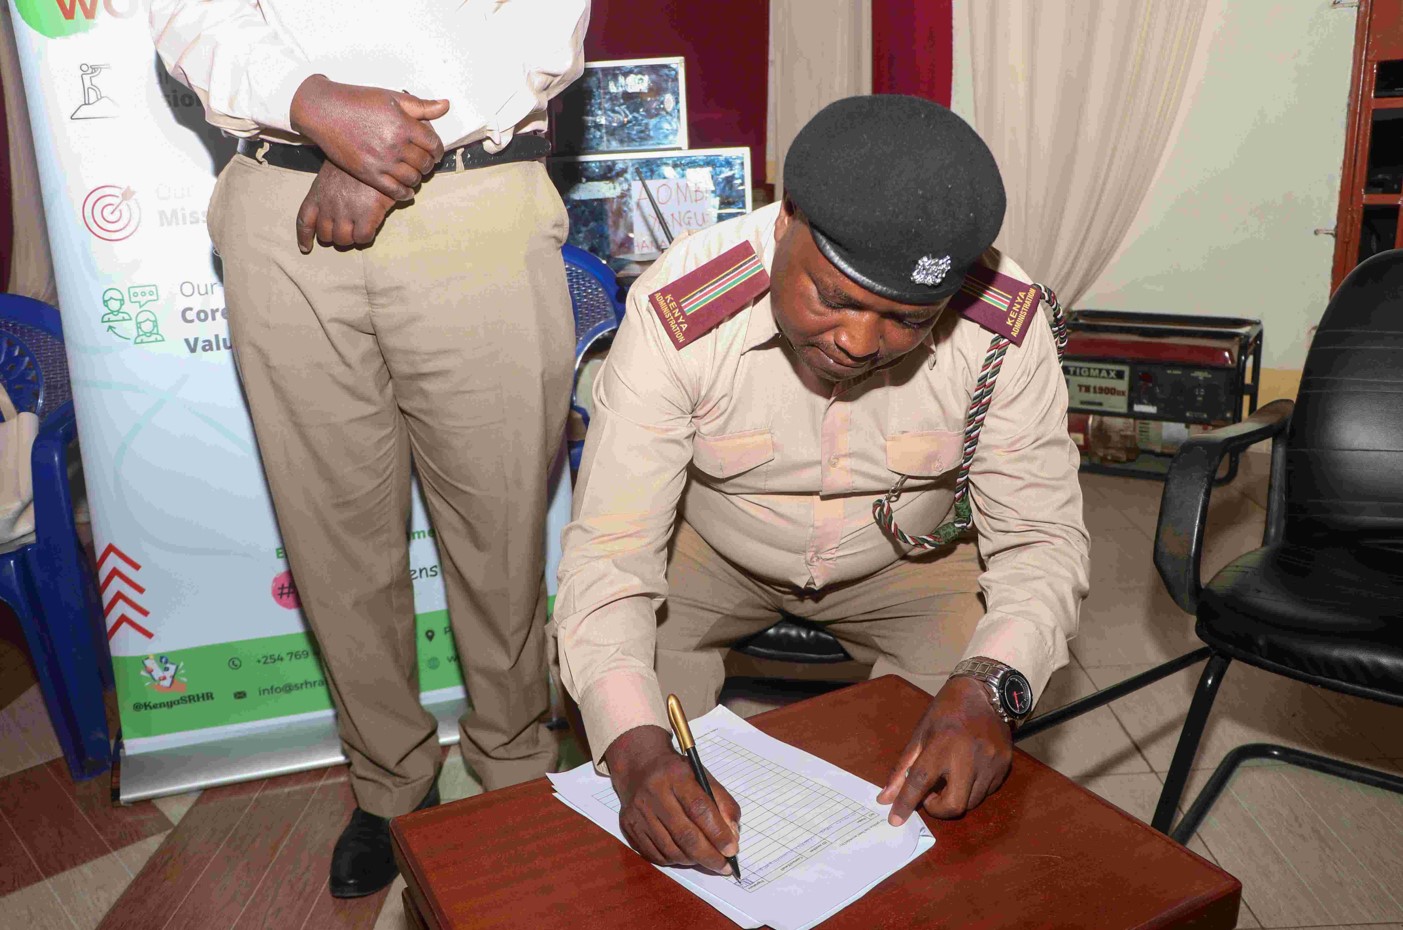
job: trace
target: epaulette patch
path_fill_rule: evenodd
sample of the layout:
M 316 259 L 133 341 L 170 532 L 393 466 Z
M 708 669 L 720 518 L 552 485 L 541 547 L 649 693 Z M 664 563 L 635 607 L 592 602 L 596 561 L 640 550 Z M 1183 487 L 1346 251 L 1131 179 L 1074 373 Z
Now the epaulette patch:
M 981 263 L 977 263 L 967 274 L 958 292 L 951 298 L 950 307 L 989 331 L 1007 338 L 1016 346 L 1020 346 L 1026 334 L 1028 321 L 1039 307 L 1040 294 L 1036 286 L 999 273 Z
M 666 329 L 675 348 L 679 350 L 716 327 L 770 287 L 770 278 L 750 242 L 744 242 L 655 291 L 649 297 L 649 302 Z

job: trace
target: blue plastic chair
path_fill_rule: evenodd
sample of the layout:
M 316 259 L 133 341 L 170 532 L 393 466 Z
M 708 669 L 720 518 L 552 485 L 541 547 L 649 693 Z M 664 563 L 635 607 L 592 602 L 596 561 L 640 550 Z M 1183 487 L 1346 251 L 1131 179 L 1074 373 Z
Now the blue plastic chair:
M 59 315 L 56 309 L 31 298 L 0 294 L 0 377 L 18 412 L 34 412 L 41 420 L 31 459 L 34 496 L 35 536 L 33 542 L 0 554 L 0 596 L 18 616 L 26 638 L 44 700 L 73 778 L 80 781 L 98 776 L 111 766 L 111 747 L 104 706 L 104 691 L 114 683 L 94 573 L 77 535 L 67 470 L 67 451 L 77 432 Z
M 577 394 L 579 376 L 587 352 L 600 341 L 613 335 L 623 320 L 625 309 L 619 298 L 619 285 L 613 272 L 602 260 L 582 249 L 568 244 L 562 247 L 575 320 L 576 343 L 574 378 L 571 397 L 571 410 L 580 417 L 587 429 L 589 420 L 587 411 L 579 404 Z M 572 473 L 578 470 L 584 441 L 572 439 L 567 446 Z

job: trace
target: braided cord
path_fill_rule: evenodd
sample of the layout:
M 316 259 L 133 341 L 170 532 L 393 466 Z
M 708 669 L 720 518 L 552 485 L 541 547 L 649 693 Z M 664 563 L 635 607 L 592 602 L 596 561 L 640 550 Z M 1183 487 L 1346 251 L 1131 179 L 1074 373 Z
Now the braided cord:
M 962 456 L 955 483 L 953 519 L 939 526 L 931 534 L 910 536 L 896 524 L 892 506 L 900 497 L 908 476 L 901 476 L 886 495 L 872 502 L 873 517 L 878 526 L 904 546 L 927 550 L 939 548 L 954 542 L 973 525 L 972 508 L 969 495 L 969 474 L 1003 360 L 1011 343 L 1005 336 L 994 335 L 975 384 L 966 419 Z M 1068 338 L 1065 315 L 1052 289 L 1040 284 L 1035 284 L 1051 312 L 1051 322 L 1059 363 L 1063 358 Z

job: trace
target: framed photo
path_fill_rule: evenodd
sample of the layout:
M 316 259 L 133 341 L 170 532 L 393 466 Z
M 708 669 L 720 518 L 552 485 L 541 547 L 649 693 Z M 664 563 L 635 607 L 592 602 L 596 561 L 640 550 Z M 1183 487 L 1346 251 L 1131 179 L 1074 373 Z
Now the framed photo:
M 733 147 L 666 153 L 608 155 L 604 154 L 550 158 L 547 168 L 568 209 L 571 227 L 568 241 L 614 264 L 654 259 L 682 230 L 694 231 L 751 211 L 751 172 L 749 147 Z
M 610 152 L 647 151 L 686 149 L 688 143 L 684 59 L 678 57 L 586 63 L 583 76 L 557 97 L 559 104 L 553 127 L 553 141 L 557 154 L 570 155 Z

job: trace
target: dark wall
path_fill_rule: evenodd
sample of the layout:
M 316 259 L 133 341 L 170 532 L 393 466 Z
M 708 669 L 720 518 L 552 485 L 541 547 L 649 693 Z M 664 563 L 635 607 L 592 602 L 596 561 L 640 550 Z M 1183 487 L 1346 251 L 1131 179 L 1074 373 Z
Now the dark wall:
M 686 62 L 688 121 L 691 147 L 750 146 L 754 183 L 764 184 L 768 70 L 768 0 L 604 0 L 594 0 L 585 48 L 588 61 L 684 55 Z

